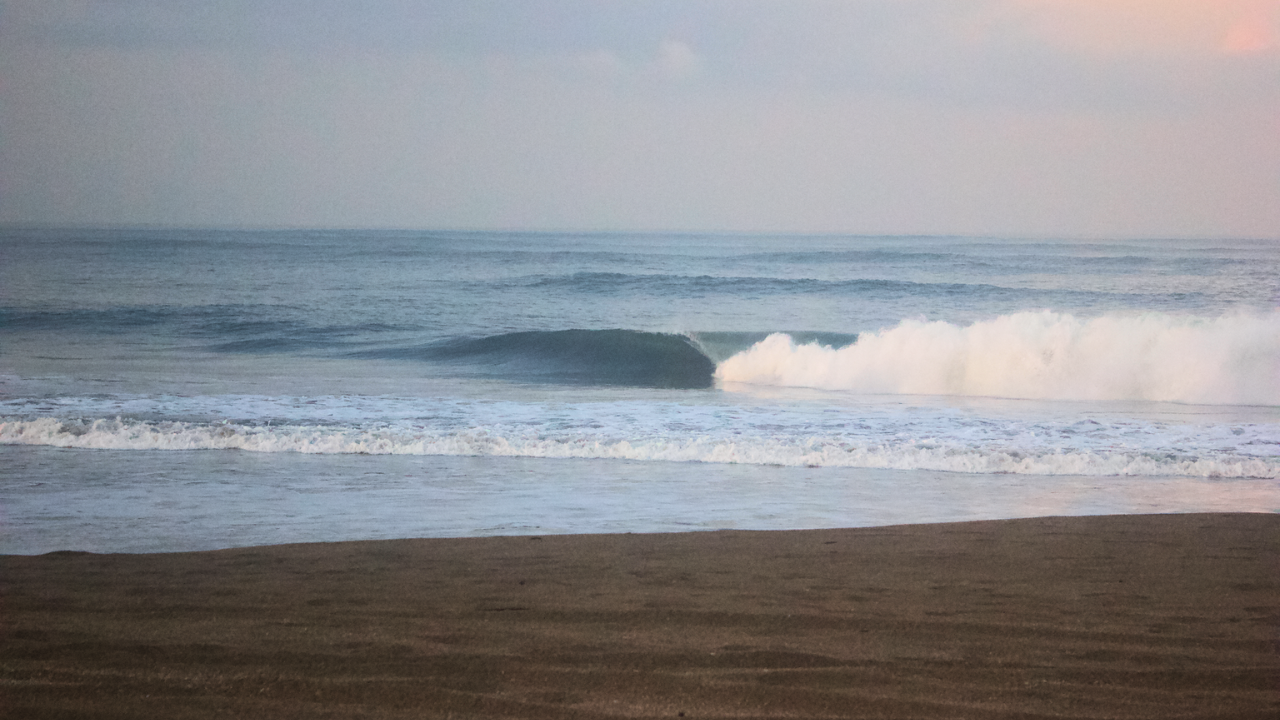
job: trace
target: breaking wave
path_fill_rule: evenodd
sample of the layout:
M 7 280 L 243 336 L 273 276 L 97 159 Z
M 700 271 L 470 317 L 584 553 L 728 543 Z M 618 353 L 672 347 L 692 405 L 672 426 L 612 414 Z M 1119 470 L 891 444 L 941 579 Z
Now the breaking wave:
M 472 372 L 512 378 L 582 384 L 691 389 L 708 388 L 714 384 L 715 363 L 693 345 L 688 336 L 618 329 L 604 330 L 574 330 L 514 332 L 478 338 L 464 338 L 421 346 L 360 353 L 364 357 L 426 360 L 463 366 Z
M 968 325 L 908 320 L 892 328 L 860 335 L 853 344 L 837 348 L 816 343 L 798 344 L 786 334 L 775 334 L 719 364 L 715 376 L 719 382 L 892 394 L 947 395 L 1066 400 L 1140 400 L 1225 405 L 1280 406 L 1280 313 L 1226 316 L 1212 319 L 1156 313 L 1083 319 L 1046 311 L 1018 313 Z

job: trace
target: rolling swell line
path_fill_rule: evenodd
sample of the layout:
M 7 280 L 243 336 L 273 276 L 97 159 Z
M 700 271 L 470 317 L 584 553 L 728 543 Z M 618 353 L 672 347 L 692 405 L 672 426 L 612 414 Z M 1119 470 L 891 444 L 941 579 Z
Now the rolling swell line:
M 310 350 L 348 349 L 372 341 L 366 338 L 386 333 L 410 331 L 417 328 L 380 323 L 315 325 L 308 322 L 299 308 L 287 306 L 255 305 L 141 305 L 112 307 L 52 310 L 0 306 L 0 333 L 91 334 L 97 336 L 145 336 L 150 339 L 180 339 L 198 342 L 205 350 L 217 353 L 286 353 Z
M 747 298 L 804 295 L 832 297 L 873 297 L 882 302 L 891 299 L 914 300 L 925 298 L 989 302 L 996 299 L 1012 303 L 1073 306 L 1120 300 L 1127 304 L 1135 301 L 1160 302 L 1167 300 L 1165 296 L 1137 293 L 1060 288 L 1040 289 L 978 283 L 924 282 L 867 278 L 833 280 L 801 277 L 735 276 L 653 274 L 637 274 L 610 272 L 579 272 L 567 275 L 526 277 L 513 281 L 519 288 L 552 289 L 587 295 L 608 296 L 639 294 L 678 298 L 701 298 L 721 294 Z M 1188 292 L 1180 296 L 1181 300 L 1205 301 L 1204 293 Z
M 611 272 L 580 272 L 567 275 L 529 279 L 528 286 L 537 288 L 548 287 L 595 293 L 615 293 L 623 291 L 681 291 L 689 293 L 728 292 L 773 293 L 814 292 L 882 292 L 886 291 L 917 292 L 923 289 L 953 294 L 972 292 L 984 292 L 1007 291 L 1011 289 L 989 285 L 952 283 L 939 284 L 877 279 L 824 280 L 812 278 L 790 278 L 778 277 L 648 274 L 635 274 Z

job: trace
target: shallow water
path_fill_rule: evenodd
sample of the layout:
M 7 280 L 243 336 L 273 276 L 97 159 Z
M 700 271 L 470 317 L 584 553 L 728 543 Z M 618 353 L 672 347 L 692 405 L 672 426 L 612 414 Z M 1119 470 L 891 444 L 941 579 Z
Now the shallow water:
M 346 539 L 684 531 L 726 529 L 792 529 L 872 526 L 1030 516 L 1209 511 L 1276 511 L 1274 481 L 1154 477 L 1132 478 L 979 474 L 839 468 L 800 468 L 631 461 L 429 456 L 299 455 L 229 451 L 164 452 L 82 451 L 43 447 L 0 446 L 0 460 L 8 469 L 2 503 L 5 517 L 0 553 L 34 554 L 69 548 L 99 552 L 161 552 Z

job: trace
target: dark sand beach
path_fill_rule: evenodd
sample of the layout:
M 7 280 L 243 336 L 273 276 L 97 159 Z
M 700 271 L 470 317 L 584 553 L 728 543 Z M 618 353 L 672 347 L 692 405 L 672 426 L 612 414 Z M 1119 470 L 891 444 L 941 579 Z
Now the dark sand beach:
M 0 713 L 4 718 L 403 717 L 509 718 L 836 717 L 887 718 L 1280 718 L 1280 514 L 1191 514 L 1037 519 L 839 530 L 482 538 L 349 542 L 148 555 L 54 554 L 0 557 L 3 584 Z

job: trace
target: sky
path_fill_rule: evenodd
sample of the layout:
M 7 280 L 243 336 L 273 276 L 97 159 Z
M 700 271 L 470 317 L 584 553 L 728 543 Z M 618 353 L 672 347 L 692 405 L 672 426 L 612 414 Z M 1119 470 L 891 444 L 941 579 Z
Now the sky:
M 137 225 L 1004 235 L 1067 237 L 1280 237 L 1280 0 L 385 0 L 0 0 L 0 224 Z

